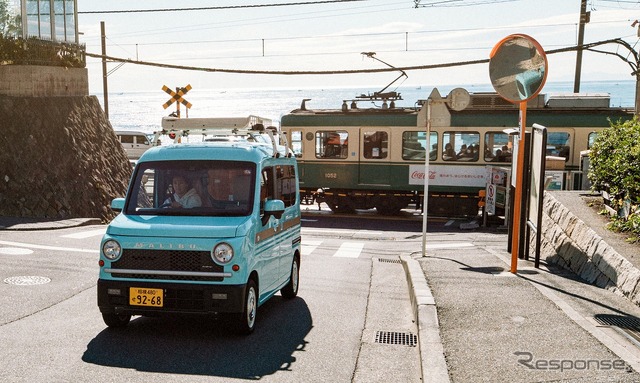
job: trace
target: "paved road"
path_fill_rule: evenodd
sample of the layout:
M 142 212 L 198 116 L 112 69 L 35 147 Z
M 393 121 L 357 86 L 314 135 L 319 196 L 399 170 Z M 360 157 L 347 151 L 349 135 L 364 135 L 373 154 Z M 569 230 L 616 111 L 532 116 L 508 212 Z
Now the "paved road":
M 139 382 L 222 382 L 231 379 L 282 382 L 384 382 L 395 381 L 418 382 L 421 376 L 419 352 L 415 340 L 417 329 L 412 316 L 406 280 L 392 239 L 379 238 L 378 232 L 364 230 L 347 238 L 324 228 L 303 229 L 304 242 L 299 297 L 289 302 L 277 296 L 259 309 L 258 329 L 251 337 L 229 334 L 225 320 L 136 318 L 122 332 L 106 328 L 96 307 L 97 249 L 105 227 L 97 225 L 65 229 L 38 231 L 0 231 L 0 304 L 3 308 L 0 312 L 0 381 L 15 382 L 109 382 L 116 381 Z
M 426 258 L 421 255 L 421 221 L 324 216 L 304 215 L 302 281 L 299 299 L 285 302 L 278 297 L 261 308 L 257 333 L 248 339 L 228 334 L 222 322 L 136 318 L 124 332 L 106 329 L 95 306 L 96 250 L 102 226 L 34 232 L 0 230 L 0 280 L 15 276 L 40 276 L 52 279 L 46 284 L 24 286 L 0 282 L 0 339 L 0 381 L 172 381 L 181 380 L 215 382 L 236 378 L 241 380 L 366 382 L 377 381 L 419 381 L 421 371 L 428 382 L 435 378 L 430 370 L 420 371 L 425 364 L 424 349 L 410 345 L 413 334 L 422 334 L 423 326 L 437 328 L 438 335 L 426 340 L 439 349 L 448 369 L 442 381 L 463 382 L 640 382 L 640 309 L 616 293 L 585 284 L 570 273 L 545 266 L 535 270 L 530 262 L 519 261 L 517 276 L 509 272 L 510 257 L 506 250 L 506 234 L 494 230 L 458 230 L 461 221 L 430 221 Z M 437 319 L 415 326 L 401 264 L 395 263 L 401 254 L 409 257 L 419 264 L 437 306 Z M 390 334 L 399 344 L 386 341 Z

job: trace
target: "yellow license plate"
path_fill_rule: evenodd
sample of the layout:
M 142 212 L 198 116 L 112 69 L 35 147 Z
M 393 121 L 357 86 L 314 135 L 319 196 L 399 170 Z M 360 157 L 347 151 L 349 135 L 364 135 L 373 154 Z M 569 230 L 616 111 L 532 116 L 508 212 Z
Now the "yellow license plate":
M 135 306 L 163 307 L 163 290 L 161 289 L 142 288 L 134 287 L 130 287 L 129 304 Z

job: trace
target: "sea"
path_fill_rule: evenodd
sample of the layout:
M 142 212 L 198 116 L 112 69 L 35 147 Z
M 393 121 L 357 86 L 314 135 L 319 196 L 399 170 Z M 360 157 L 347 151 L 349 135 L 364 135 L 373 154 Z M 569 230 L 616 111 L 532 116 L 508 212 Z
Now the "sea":
M 180 104 L 180 117 L 245 117 L 252 115 L 273 120 L 273 125 L 278 126 L 282 116 L 300 107 L 303 99 L 309 99 L 306 103 L 308 109 L 340 109 L 344 100 L 351 100 L 360 95 L 372 94 L 380 89 L 373 86 L 368 88 L 284 89 L 191 89 L 183 98 L 191 104 L 190 110 Z M 108 118 L 114 130 L 127 130 L 151 133 L 161 130 L 161 118 L 177 110 L 175 102 L 166 108 L 162 107 L 171 97 L 159 87 L 157 91 L 131 91 L 108 94 Z M 581 83 L 580 93 L 593 94 L 609 94 L 611 107 L 634 107 L 636 80 L 619 81 L 585 81 Z M 393 90 L 401 94 L 402 100 L 396 102 L 397 106 L 414 107 L 418 100 L 426 100 L 434 88 L 434 86 L 401 87 Z M 446 85 L 436 87 L 443 97 L 456 88 L 463 88 L 470 92 L 494 92 L 492 84 L 478 84 L 474 85 Z M 573 93 L 573 82 L 564 82 L 546 83 L 541 93 L 548 95 Z M 98 97 L 104 109 L 103 93 L 94 93 Z M 366 103 L 362 101 L 358 104 L 366 108 Z

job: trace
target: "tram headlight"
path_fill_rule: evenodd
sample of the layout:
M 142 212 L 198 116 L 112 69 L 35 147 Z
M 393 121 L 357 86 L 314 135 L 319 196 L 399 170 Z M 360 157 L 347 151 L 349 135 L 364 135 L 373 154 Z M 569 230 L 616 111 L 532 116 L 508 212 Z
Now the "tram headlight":
M 122 249 L 120 245 L 116 240 L 111 239 L 104 242 L 102 248 L 103 254 L 108 260 L 112 261 L 116 260 L 120 257 L 122 253 Z
M 223 265 L 229 263 L 233 259 L 234 253 L 232 246 L 227 243 L 223 242 L 218 244 L 213 248 L 212 253 L 212 257 L 213 261 L 219 264 Z

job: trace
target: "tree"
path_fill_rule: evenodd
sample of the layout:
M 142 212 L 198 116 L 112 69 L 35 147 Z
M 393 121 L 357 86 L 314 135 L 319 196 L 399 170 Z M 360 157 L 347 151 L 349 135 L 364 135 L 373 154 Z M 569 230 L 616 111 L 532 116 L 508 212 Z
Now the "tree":
M 16 8 L 14 3 L 9 0 L 0 0 L 0 36 L 7 36 L 16 37 L 21 36 L 22 32 L 21 21 L 21 16 Z

